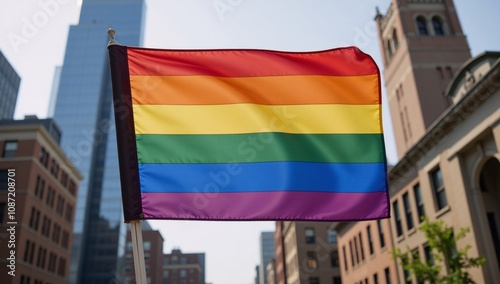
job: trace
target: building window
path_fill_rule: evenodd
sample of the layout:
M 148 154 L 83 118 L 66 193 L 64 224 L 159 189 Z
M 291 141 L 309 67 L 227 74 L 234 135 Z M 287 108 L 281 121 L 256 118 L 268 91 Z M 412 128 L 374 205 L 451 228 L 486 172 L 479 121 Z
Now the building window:
M 61 228 L 57 223 L 54 223 L 52 233 L 52 241 L 56 243 L 59 243 L 60 238 Z
M 390 40 L 387 40 L 386 44 L 387 52 L 389 59 L 391 59 L 393 55 L 393 51 L 392 47 L 391 42 Z
M 402 261 L 403 266 L 403 272 L 404 280 L 406 284 L 412 284 L 411 271 L 409 269 L 405 269 L 404 267 L 406 267 L 408 265 L 409 261 L 407 256 L 404 256 L 401 261 Z
M 403 234 L 402 227 L 401 217 L 398 204 L 398 202 L 397 200 L 393 202 L 393 209 L 395 221 L 396 231 L 396 233 L 398 237 L 402 235 Z
M 365 257 L 364 254 L 364 248 L 363 244 L 362 235 L 360 231 L 359 235 L 360 251 L 361 255 L 361 259 L 363 262 Z
M 309 278 L 309 284 L 320 284 L 320 281 L 318 277 L 313 277 Z
M 71 204 L 66 204 L 65 217 L 65 219 L 69 222 L 73 221 L 72 220 L 73 212 L 73 206 L 69 205 Z
M 30 283 L 31 279 L 30 276 L 21 275 L 20 280 L 20 284 L 31 284 L 31 281 Z
M 428 35 L 429 33 L 427 27 L 427 23 L 426 19 L 422 16 L 418 16 L 416 19 L 416 22 L 419 36 L 420 35 Z
M 35 247 L 35 243 L 28 240 L 26 242 L 26 247 L 24 257 L 24 261 L 28 262 L 33 265 Z
M 338 267 L 340 266 L 339 259 L 339 255 L 337 250 L 334 250 L 330 252 L 330 256 L 331 264 L 332 267 Z
M 440 169 L 441 168 L 436 168 L 436 169 L 430 172 L 430 174 L 433 190 L 435 197 L 437 208 L 439 210 L 447 206 L 448 205 L 443 180 L 442 173 Z
M 418 248 L 417 246 L 417 248 L 413 249 L 411 253 L 411 256 L 414 261 L 419 261 L 420 259 L 420 254 Z M 416 275 L 417 284 L 424 284 L 424 281 L 417 276 Z
M 307 256 L 305 262 L 306 260 L 306 266 L 312 270 L 316 270 L 318 267 L 318 260 L 317 260 L 314 252 L 307 252 Z
M 181 269 L 183 270 L 180 270 L 179 276 L 183 278 L 185 278 L 187 275 L 187 273 L 185 269 Z
M 143 249 L 146 250 L 150 250 L 151 248 L 151 242 L 149 241 L 145 241 L 143 244 Z
M 50 237 L 50 233 L 51 221 L 47 216 L 44 216 L 43 219 L 42 225 L 42 229 L 41 233 L 48 238 Z
M 42 165 L 47 168 L 48 166 L 49 159 L 49 155 L 47 151 L 42 147 L 39 155 L 39 159 Z
M 379 233 L 380 247 L 383 248 L 385 247 L 385 241 L 384 234 L 383 225 L 381 221 L 382 220 L 377 220 L 378 229 Z
M 412 133 L 411 128 L 410 121 L 408 113 L 408 110 L 406 106 L 403 109 L 405 117 L 406 123 L 406 127 L 408 132 L 408 136 L 411 138 L 412 137 Z
M 354 268 L 355 263 L 354 254 L 353 246 L 352 245 L 352 241 L 349 241 L 350 255 L 351 260 L 351 264 Z
M 392 36 L 394 45 L 394 50 L 396 50 L 398 48 L 399 44 L 397 33 L 396 29 L 394 29 L 393 32 Z
M 59 259 L 58 269 L 58 273 L 59 275 L 64 277 L 66 273 L 66 259 L 61 257 Z
M 47 249 L 43 248 L 40 246 L 39 248 L 37 260 L 37 266 L 43 269 L 45 268 L 45 262 Z
M 496 227 L 497 221 L 495 217 L 495 213 L 493 212 L 487 212 L 487 218 L 490 231 L 491 238 L 493 242 L 493 246 L 495 247 L 496 252 L 497 260 L 500 266 L 500 236 Z
M 38 174 L 37 177 L 35 187 L 35 196 L 40 197 L 38 198 L 43 199 L 44 192 L 45 182 Z
M 370 255 L 373 255 L 374 253 L 373 241 L 372 240 L 371 227 L 372 226 L 368 225 L 366 231 L 367 229 L 367 235 L 369 247 L 369 251 Z
M 1 224 L 5 223 L 3 221 L 4 213 L 6 205 L 6 203 L 2 203 L 4 202 L 0 203 L 0 224 Z
M 341 277 L 336 276 L 334 277 L 333 278 L 333 284 L 342 284 Z
M 313 228 L 306 228 L 305 231 L 305 240 L 306 244 L 311 244 L 315 243 L 315 232 Z
M 379 283 L 378 279 L 378 275 L 376 272 L 373 276 L 373 282 L 374 284 L 378 284 Z
M 51 162 L 51 166 L 50 171 L 53 176 L 57 179 L 58 177 L 59 169 L 59 165 L 58 165 L 56 160 L 54 159 L 52 159 Z
M 74 197 L 76 193 L 76 183 L 72 180 L 70 178 L 69 183 L 69 191 Z
M 5 141 L 3 149 L 2 157 L 5 158 L 15 157 L 18 146 L 18 142 L 16 141 Z
M 410 203 L 409 196 L 408 192 L 407 192 L 403 194 L 403 202 L 405 213 L 406 222 L 407 226 L 407 230 L 409 230 L 413 228 L 414 226 L 413 220 L 411 207 Z
M 49 255 L 48 267 L 48 271 L 54 273 L 56 272 L 56 268 L 57 256 L 56 254 L 51 252 Z
M 427 244 L 425 244 L 424 247 L 424 253 L 425 259 L 427 264 L 431 266 L 434 266 L 434 261 L 432 253 L 432 248 Z
M 48 193 L 46 197 L 46 204 L 50 206 L 52 209 L 54 206 L 55 194 L 55 190 L 53 188 L 49 186 L 48 189 Z
M 69 233 L 67 231 L 63 231 L 62 236 L 61 245 L 64 247 L 62 248 L 68 249 L 69 243 Z
M 342 247 L 342 251 L 344 262 L 344 270 L 347 271 L 348 269 L 348 264 L 346 251 L 346 247 L 344 246 Z
M 333 243 L 333 244 L 337 243 L 337 234 L 336 230 L 332 229 L 328 229 L 327 232 L 328 241 L 329 243 Z
M 56 212 L 60 215 L 62 216 L 63 214 L 65 201 L 63 197 L 60 195 L 58 195 L 57 201 Z
M 391 280 L 389 267 L 388 267 L 384 269 L 385 278 L 386 282 L 385 283 L 387 284 L 391 284 Z
M 356 264 L 357 264 L 361 261 L 359 256 L 358 243 L 357 238 L 355 235 L 353 242 L 354 242 L 354 246 L 356 259 Z
M 441 36 L 445 34 L 444 31 L 443 22 L 441 18 L 437 16 L 434 16 L 432 19 L 432 23 L 434 31 L 434 34 L 437 35 Z
M 421 190 L 420 185 L 418 182 L 413 188 L 414 195 L 415 199 L 418 216 L 419 222 L 422 222 L 425 217 L 425 212 L 423 200 L 421 194 Z
M 0 191 L 7 191 L 8 189 L 8 170 L 2 170 L 4 169 L 0 170 Z
M 60 181 L 64 188 L 67 188 L 68 182 L 68 175 L 63 169 L 61 172 L 61 176 Z

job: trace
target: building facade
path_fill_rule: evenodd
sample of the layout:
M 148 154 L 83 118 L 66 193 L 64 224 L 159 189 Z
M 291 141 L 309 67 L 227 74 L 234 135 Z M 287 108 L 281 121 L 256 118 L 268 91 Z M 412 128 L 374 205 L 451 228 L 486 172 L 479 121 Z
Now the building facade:
M 337 284 L 341 283 L 340 268 L 337 246 L 337 235 L 335 230 L 331 228 L 331 223 L 325 222 L 294 222 L 284 221 L 276 227 L 281 229 L 281 236 L 282 240 L 278 240 L 275 244 L 283 243 L 283 254 L 284 264 L 279 264 L 280 260 L 276 257 L 276 268 L 280 265 L 284 265 L 284 269 L 276 269 L 276 275 L 277 283 L 298 284 L 309 284 L 332 283 Z M 284 277 L 277 274 L 285 272 Z
M 143 0 L 126 0 L 122 1 L 110 0 L 83 0 L 79 23 L 70 27 L 64 60 L 60 75 L 55 104 L 54 118 L 59 123 L 64 134 L 61 145 L 65 153 L 76 166 L 84 177 L 80 185 L 74 228 L 75 240 L 73 245 L 70 274 L 70 283 L 84 283 L 107 284 L 114 280 L 118 281 L 124 277 L 120 273 L 124 256 L 127 227 L 123 222 L 122 211 L 121 193 L 113 110 L 113 103 L 119 108 L 120 102 L 112 102 L 111 83 L 106 45 L 108 41 L 107 30 L 112 26 L 117 32 L 117 40 L 122 44 L 136 46 L 141 45 L 145 8 Z
M 338 223 L 331 226 L 338 232 L 339 263 L 340 261 L 342 283 L 398 283 L 398 271 L 396 261 L 392 259 L 392 251 L 394 247 L 390 224 L 388 219 L 374 221 L 342 223 Z
M 0 50 L 0 120 L 13 119 L 19 89 L 20 85 L 20 77 Z
M 163 248 L 164 240 L 160 232 L 156 230 L 152 230 L 147 221 L 143 221 L 142 224 L 142 234 L 144 254 L 147 283 L 163 283 Z M 125 271 L 125 276 L 124 283 L 136 283 L 134 265 L 131 234 L 130 229 L 127 234 L 127 238 L 124 269 Z
M 274 239 L 275 247 L 275 260 L 274 264 L 275 284 L 286 284 L 286 263 L 284 251 L 284 234 L 283 236 L 284 228 L 284 222 L 278 220 L 275 225 Z
M 67 283 L 68 279 L 72 239 L 72 233 L 78 184 L 82 177 L 76 168 L 65 156 L 59 146 L 58 141 L 60 135 L 53 120 L 48 119 L 42 120 L 32 118 L 28 120 L 8 120 L 0 122 L 0 230 L 0 256 L 0 271 L 2 275 L 2 283 Z M 8 276 L 8 271 L 14 271 L 15 277 Z
M 261 232 L 259 243 L 260 250 L 259 281 L 260 284 L 267 284 L 267 266 L 269 262 L 273 259 L 275 255 L 274 234 L 273 232 Z
M 184 253 L 179 249 L 173 249 L 170 254 L 165 254 L 163 260 L 163 284 L 205 284 L 205 253 Z
M 500 204 L 500 153 L 500 112 L 498 107 L 500 103 L 500 52 L 485 52 L 466 62 L 456 73 L 447 90 L 446 94 L 454 104 L 443 115 L 441 119 L 429 129 L 427 133 L 391 171 L 389 177 L 393 218 L 392 222 L 395 246 L 404 250 L 408 247 L 417 252 L 424 258 L 428 254 L 426 240 L 418 228 L 422 216 L 432 220 L 442 220 L 457 233 L 462 228 L 470 228 L 471 232 L 457 244 L 460 249 L 470 244 L 469 256 L 473 257 L 484 256 L 488 260 L 481 268 L 471 269 L 469 273 L 477 283 L 496 283 L 500 281 L 500 268 L 499 264 L 500 248 L 500 212 L 498 204 Z
M 277 282 L 276 274 L 275 259 L 271 259 L 268 263 L 266 267 L 267 283 L 270 284 L 276 284 Z
M 394 248 L 415 253 L 424 261 L 431 262 L 430 248 L 423 233 L 418 229 L 424 217 L 432 221 L 441 220 L 457 234 L 461 228 L 470 228 L 471 232 L 457 243 L 457 248 L 471 247 L 467 254 L 471 257 L 485 256 L 487 260 L 483 267 L 467 270 L 476 283 L 499 283 L 500 227 L 500 190 L 500 110 L 500 52 L 485 52 L 470 59 L 468 45 L 462 32 L 452 0 L 430 1 L 407 1 L 393 1 L 385 15 L 378 13 L 376 20 L 379 26 L 379 39 L 384 55 L 384 73 L 400 161 L 388 170 L 391 201 L 390 237 Z M 362 232 L 375 221 L 343 224 L 339 231 L 339 245 L 348 247 L 358 232 Z M 417 283 L 420 281 L 397 263 L 394 283 Z M 389 260 L 373 261 L 369 259 L 359 267 L 364 271 L 374 271 L 377 267 L 395 265 Z M 341 253 L 341 263 L 350 261 L 356 253 Z M 348 280 L 349 275 L 342 270 L 342 276 Z M 358 235 L 366 243 L 368 236 L 367 232 L 365 237 Z M 374 279 L 368 278 L 368 283 L 377 283 Z M 361 279 L 353 279 L 354 283 Z

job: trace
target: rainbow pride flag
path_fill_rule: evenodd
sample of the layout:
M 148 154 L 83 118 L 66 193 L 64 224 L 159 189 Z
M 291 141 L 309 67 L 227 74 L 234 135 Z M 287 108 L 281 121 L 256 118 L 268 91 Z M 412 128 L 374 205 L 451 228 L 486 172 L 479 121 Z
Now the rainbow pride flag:
M 366 220 L 389 217 L 389 201 L 381 113 L 380 73 L 372 58 L 354 47 L 341 48 L 315 52 L 284 52 L 264 50 L 160 50 L 111 45 L 109 49 L 125 221 L 145 219 L 246 220 L 294 220 L 327 221 Z

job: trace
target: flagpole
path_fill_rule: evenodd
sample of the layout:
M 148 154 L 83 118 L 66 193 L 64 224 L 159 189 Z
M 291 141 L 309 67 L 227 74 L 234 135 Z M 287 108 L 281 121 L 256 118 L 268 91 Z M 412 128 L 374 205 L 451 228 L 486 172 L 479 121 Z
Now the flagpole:
M 135 274 L 136 284 L 146 284 L 146 274 L 144 252 L 143 245 L 142 232 L 140 220 L 135 220 L 130 222 L 131 230 L 132 241 L 133 247 L 132 246 L 134 260 Z
M 144 252 L 142 235 L 141 220 L 134 220 L 130 222 L 130 228 L 132 243 L 132 247 L 134 262 L 135 274 L 136 284 L 147 284 L 147 281 L 145 263 Z M 107 33 L 109 38 L 108 47 L 111 45 L 119 45 L 115 38 L 115 29 L 109 28 Z

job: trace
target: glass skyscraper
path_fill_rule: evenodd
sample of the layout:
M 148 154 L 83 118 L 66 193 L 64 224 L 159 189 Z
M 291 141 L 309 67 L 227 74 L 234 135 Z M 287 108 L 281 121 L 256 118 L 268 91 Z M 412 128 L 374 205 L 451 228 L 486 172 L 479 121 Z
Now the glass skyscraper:
M 106 46 L 108 41 L 107 31 L 111 26 L 117 31 L 116 38 L 121 45 L 140 46 L 142 42 L 145 8 L 144 0 L 84 0 L 81 9 L 79 24 L 70 27 L 67 45 L 58 88 L 54 116 L 63 133 L 61 145 L 68 157 L 84 176 L 78 191 L 70 272 L 70 283 L 91 283 L 96 284 L 121 283 L 123 272 L 120 263 L 125 251 L 126 226 L 123 222 L 118 161 L 117 153 L 109 63 Z
M 19 76 L 0 50 L 0 120 L 6 119 L 11 120 L 13 119 L 20 83 L 20 78 Z

